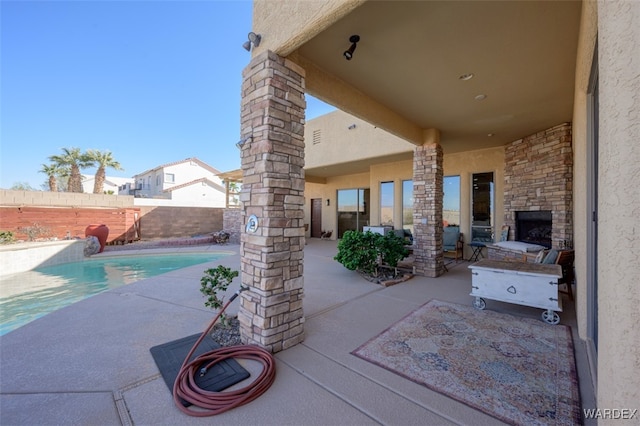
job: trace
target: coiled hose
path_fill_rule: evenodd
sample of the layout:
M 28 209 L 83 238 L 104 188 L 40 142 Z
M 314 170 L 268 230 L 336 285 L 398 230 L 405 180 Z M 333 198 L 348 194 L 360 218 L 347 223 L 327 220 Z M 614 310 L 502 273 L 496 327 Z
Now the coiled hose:
M 272 384 L 275 379 L 275 361 L 271 353 L 261 347 L 253 345 L 243 345 L 228 347 L 222 347 L 203 354 L 189 362 L 189 360 L 198 346 L 211 330 L 218 319 L 229 305 L 239 294 L 244 289 L 240 288 L 223 307 L 194 345 L 185 359 L 174 383 L 173 392 L 174 403 L 182 412 L 191 416 L 200 417 L 213 416 L 250 402 L 262 395 Z M 238 358 L 259 361 L 264 368 L 258 378 L 245 387 L 229 392 L 216 392 L 204 390 L 197 385 L 195 379 L 196 374 L 203 375 L 215 364 L 229 358 Z M 196 407 L 202 410 L 194 410 L 181 404 L 183 400 Z

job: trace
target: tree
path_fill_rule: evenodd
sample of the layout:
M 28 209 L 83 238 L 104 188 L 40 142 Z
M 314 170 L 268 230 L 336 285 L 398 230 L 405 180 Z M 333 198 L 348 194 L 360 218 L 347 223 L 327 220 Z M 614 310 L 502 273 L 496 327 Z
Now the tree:
M 62 148 L 63 154 L 50 156 L 49 160 L 61 168 L 68 168 L 69 172 L 68 187 L 68 192 L 83 193 L 81 170 L 82 169 L 94 166 L 94 161 L 86 154 L 81 152 L 79 148 Z
M 229 193 L 231 196 L 230 204 L 234 205 L 238 205 L 238 195 L 241 189 L 241 188 L 238 182 L 232 181 L 228 184 Z
M 57 164 L 51 164 L 49 165 L 43 164 L 40 172 L 46 174 L 48 177 L 48 181 L 49 191 L 53 192 L 57 192 L 60 190 L 58 184 L 58 179 L 68 177 L 69 175 L 69 169 L 65 167 L 60 166 Z
M 36 189 L 30 186 L 31 185 L 27 182 L 15 182 L 10 189 L 12 190 L 21 191 L 36 191 Z
M 104 185 L 106 174 L 106 168 L 109 167 L 118 170 L 123 170 L 119 162 L 114 159 L 110 151 L 87 150 L 87 156 L 94 164 L 98 166 L 95 176 L 93 194 L 102 194 L 104 189 Z

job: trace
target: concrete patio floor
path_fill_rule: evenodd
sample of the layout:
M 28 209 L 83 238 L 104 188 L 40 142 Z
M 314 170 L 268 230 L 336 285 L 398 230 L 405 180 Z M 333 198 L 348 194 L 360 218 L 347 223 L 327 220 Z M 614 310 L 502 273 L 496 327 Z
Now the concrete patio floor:
M 229 251 L 235 253 L 215 263 L 192 266 L 105 292 L 55 312 L 0 337 L 0 425 L 183 425 L 215 423 L 229 425 L 448 425 L 493 425 L 502 423 L 488 415 L 351 355 L 351 351 L 431 299 L 471 305 L 469 262 L 448 265 L 450 271 L 438 278 L 415 277 L 403 283 L 387 288 L 368 282 L 332 259 L 337 251 L 335 241 L 311 239 L 305 249 L 305 342 L 276 354 L 277 376 L 271 388 L 257 400 L 212 418 L 198 418 L 185 415 L 177 409 L 149 351 L 150 347 L 201 332 L 213 317 L 213 312 L 204 306 L 198 283 L 203 270 L 218 263 L 240 269 L 239 245 L 182 248 L 178 251 L 197 250 Z M 577 338 L 574 305 L 565 297 L 561 323 L 572 326 L 583 408 L 595 408 L 595 399 L 584 344 Z M 540 319 L 541 310 L 487 300 L 487 309 Z M 238 301 L 229 307 L 229 313 L 237 312 Z M 240 281 L 236 279 L 230 290 L 236 291 Z

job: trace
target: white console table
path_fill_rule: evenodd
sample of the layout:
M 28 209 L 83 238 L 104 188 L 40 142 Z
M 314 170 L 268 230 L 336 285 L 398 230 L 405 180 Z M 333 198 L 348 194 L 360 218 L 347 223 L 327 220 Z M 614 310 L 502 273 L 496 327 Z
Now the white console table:
M 562 276 L 562 270 L 560 265 L 552 264 L 543 264 L 494 260 L 486 259 L 468 266 L 472 271 L 472 290 L 470 295 L 475 297 L 473 306 L 479 309 L 484 309 L 486 304 L 483 298 L 545 309 L 542 314 L 542 320 L 550 324 L 559 324 L 560 318 L 556 311 L 562 312 L 562 303 L 558 293 L 558 281 Z

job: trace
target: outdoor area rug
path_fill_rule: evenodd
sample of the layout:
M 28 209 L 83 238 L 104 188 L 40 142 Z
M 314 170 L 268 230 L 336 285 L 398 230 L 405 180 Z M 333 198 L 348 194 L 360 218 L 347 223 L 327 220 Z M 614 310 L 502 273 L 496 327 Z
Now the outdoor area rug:
M 523 318 L 436 300 L 431 300 L 357 349 L 352 354 L 486 413 L 508 423 L 522 425 L 570 425 L 581 424 L 580 401 L 571 330 L 568 326 L 546 324 L 540 320 Z

